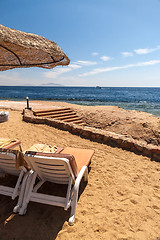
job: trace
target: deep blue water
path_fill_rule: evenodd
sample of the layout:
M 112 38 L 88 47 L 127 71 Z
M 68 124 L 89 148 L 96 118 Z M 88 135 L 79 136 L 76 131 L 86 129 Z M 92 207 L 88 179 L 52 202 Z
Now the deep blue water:
M 105 87 L 100 89 L 93 87 L 42 87 L 20 86 L 0 86 L 0 100 L 6 100 L 4 99 L 12 100 L 16 101 L 23 100 L 28 96 L 30 100 L 58 101 L 63 101 L 76 104 L 83 105 L 112 105 L 119 106 L 125 109 L 129 109 L 134 110 L 132 109 L 143 111 L 151 113 L 157 116 L 160 116 L 160 88 L 147 88 L 115 87 Z

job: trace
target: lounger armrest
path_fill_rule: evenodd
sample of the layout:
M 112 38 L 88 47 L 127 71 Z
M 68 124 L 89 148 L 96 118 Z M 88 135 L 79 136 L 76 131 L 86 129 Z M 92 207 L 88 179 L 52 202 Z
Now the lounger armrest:
M 16 147 L 20 145 L 21 143 L 21 141 L 19 140 L 16 141 L 11 143 L 3 147 L 3 148 L 7 149 L 11 149 Z

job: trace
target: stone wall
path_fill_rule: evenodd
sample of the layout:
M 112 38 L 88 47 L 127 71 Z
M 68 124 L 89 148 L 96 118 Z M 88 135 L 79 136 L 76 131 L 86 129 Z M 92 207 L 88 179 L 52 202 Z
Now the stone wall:
M 73 134 L 95 141 L 109 145 L 113 147 L 117 147 L 143 155 L 151 158 L 151 160 L 158 161 L 160 161 L 160 147 L 155 145 L 149 144 L 148 144 L 144 141 L 136 140 L 130 137 L 126 137 L 126 136 L 103 130 L 86 126 L 81 126 L 77 124 L 69 123 L 57 120 L 50 118 L 37 117 L 32 114 L 34 113 L 30 110 L 26 109 L 23 112 L 23 120 L 27 122 L 38 124 L 46 124 L 62 130 L 68 131 Z

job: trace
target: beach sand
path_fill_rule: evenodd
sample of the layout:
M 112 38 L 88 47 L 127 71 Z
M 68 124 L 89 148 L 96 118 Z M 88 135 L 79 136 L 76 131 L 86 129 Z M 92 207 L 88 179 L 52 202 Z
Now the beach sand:
M 80 189 L 80 195 L 77 207 L 76 220 L 75 225 L 70 227 L 67 222 L 70 211 L 64 211 L 63 208 L 29 202 L 28 211 L 25 216 L 20 216 L 11 212 L 17 201 L 5 196 L 0 195 L 0 239 L 13 239 L 17 240 L 24 239 L 45 240 L 58 239 L 62 240 L 69 239 L 87 239 L 130 240 L 134 239 L 139 240 L 160 240 L 160 176 L 159 178 L 160 164 L 149 159 L 149 158 L 134 154 L 134 153 L 88 140 L 72 134 L 66 131 L 59 130 L 49 126 L 38 124 L 33 124 L 22 121 L 22 110 L 25 104 L 13 103 L 6 107 L 5 102 L 0 100 L 0 109 L 9 107 L 17 110 L 9 110 L 9 122 L 0 123 L 1 137 L 8 138 L 17 138 L 21 140 L 23 145 L 24 150 L 30 148 L 33 144 L 42 143 L 65 147 L 69 146 L 74 147 L 94 149 L 95 153 L 91 161 L 88 184 L 85 186 L 83 182 Z M 51 184 L 47 184 L 43 186 L 42 191 L 49 192 L 53 189 L 60 191 L 57 185 Z M 34 108 L 50 108 L 47 103 L 33 102 L 40 105 L 35 105 Z M 0 178 L 0 182 L 7 183 L 15 180 L 13 177 L 9 176 L 4 179 Z M 91 107 L 82 107 L 78 107 L 80 112 L 86 111 L 93 111 Z M 60 103 L 56 106 L 69 106 L 65 103 Z M 117 110 L 113 107 L 112 111 Z

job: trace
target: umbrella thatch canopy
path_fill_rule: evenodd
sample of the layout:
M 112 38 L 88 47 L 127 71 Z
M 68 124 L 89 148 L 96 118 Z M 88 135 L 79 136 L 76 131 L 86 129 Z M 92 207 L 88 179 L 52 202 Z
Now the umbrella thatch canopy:
M 33 67 L 40 67 L 49 69 L 53 68 L 58 65 L 68 65 L 70 62 L 70 60 L 56 43 L 45 38 L 34 34 L 27 33 L 16 30 L 0 25 L 0 71 L 4 71 L 9 69 L 26 67 L 24 68 Z

